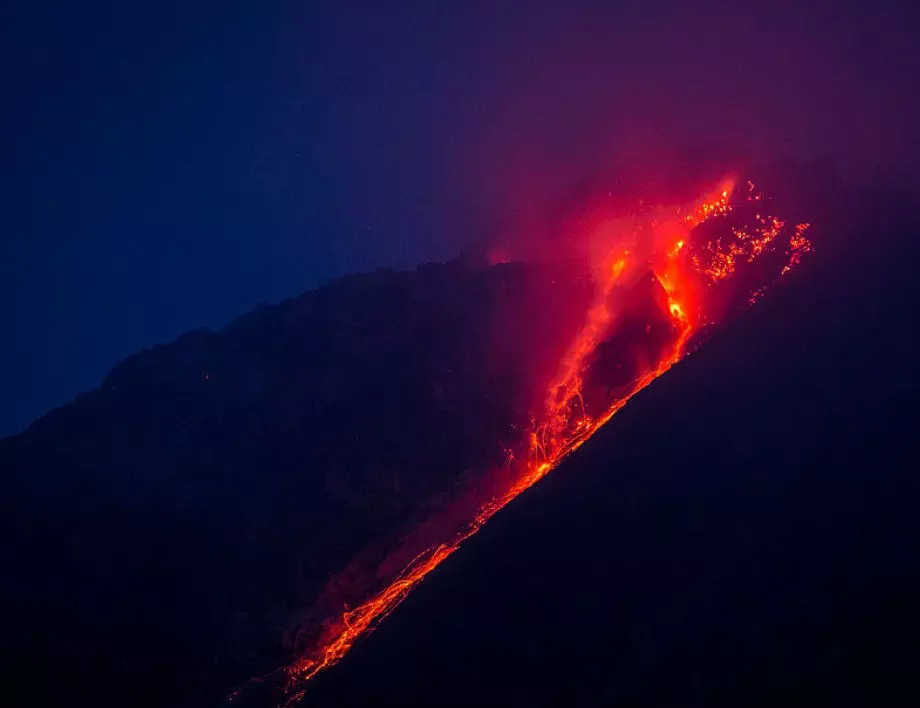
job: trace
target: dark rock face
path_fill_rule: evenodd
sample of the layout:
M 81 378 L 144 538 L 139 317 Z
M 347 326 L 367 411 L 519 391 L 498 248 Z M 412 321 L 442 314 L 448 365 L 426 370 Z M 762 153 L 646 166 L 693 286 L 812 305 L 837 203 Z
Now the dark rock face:
M 646 274 L 627 291 L 619 309 L 619 314 L 611 328 L 611 335 L 597 346 L 587 373 L 584 388 L 585 405 L 591 415 L 598 416 L 637 379 L 644 373 L 657 368 L 674 349 L 680 333 L 669 313 L 666 292 L 652 272 Z
M 346 278 L 277 306 L 259 308 L 218 332 L 196 331 L 127 359 L 112 370 L 100 388 L 43 417 L 20 436 L 0 441 L 0 462 L 10 494 L 2 501 L 7 610 L 12 612 L 6 642 L 20 671 L 53 666 L 54 681 L 33 682 L 30 690 L 37 705 L 72 695 L 95 705 L 199 705 L 218 700 L 271 656 L 295 612 L 314 599 L 329 575 L 341 570 L 365 545 L 395 531 L 461 475 L 474 474 L 501 460 L 501 442 L 513 435 L 511 424 L 525 423 L 535 382 L 554 355 L 551 336 L 561 307 L 590 294 L 586 283 L 556 281 L 535 269 L 512 264 L 478 269 L 457 262 L 400 273 L 385 271 Z M 553 292 L 549 307 L 535 292 Z

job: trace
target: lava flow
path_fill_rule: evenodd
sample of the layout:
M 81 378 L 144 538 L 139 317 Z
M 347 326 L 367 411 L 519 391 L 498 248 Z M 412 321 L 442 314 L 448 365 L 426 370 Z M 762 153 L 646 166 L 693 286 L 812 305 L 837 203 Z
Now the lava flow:
M 427 546 L 381 589 L 357 606 L 327 621 L 315 642 L 288 669 L 288 706 L 303 697 L 305 682 L 341 660 L 358 639 L 369 633 L 407 597 L 408 593 L 503 507 L 546 475 L 584 443 L 635 395 L 689 353 L 702 327 L 718 323 L 742 304 L 753 303 L 768 286 L 794 268 L 813 247 L 805 236 L 809 223 L 789 224 L 768 212 L 768 202 L 749 181 L 737 188 L 728 181 L 690 207 L 642 206 L 625 216 L 617 215 L 597 225 L 593 239 L 604 243 L 602 255 L 594 262 L 595 298 L 548 387 L 542 407 L 516 451 L 510 451 L 504 474 L 466 520 L 454 525 L 450 535 Z

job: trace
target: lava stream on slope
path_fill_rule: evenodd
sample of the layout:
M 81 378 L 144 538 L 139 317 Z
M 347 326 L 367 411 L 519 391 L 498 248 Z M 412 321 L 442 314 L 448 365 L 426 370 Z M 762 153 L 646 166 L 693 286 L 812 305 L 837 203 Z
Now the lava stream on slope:
M 360 604 L 327 617 L 316 630 L 299 634 L 298 659 L 285 670 L 284 705 L 296 704 L 304 695 L 307 681 L 342 659 L 358 639 L 371 632 L 426 577 L 505 505 L 545 476 L 585 442 L 633 397 L 698 346 L 703 332 L 757 301 L 767 288 L 795 267 L 813 246 L 806 236 L 810 224 L 788 222 L 770 213 L 770 202 L 750 181 L 736 184 L 728 180 L 692 205 L 641 205 L 628 213 L 609 214 L 593 226 L 593 240 L 604 245 L 591 265 L 595 296 L 547 388 L 541 407 L 517 446 L 507 451 L 507 464 L 489 476 L 488 482 L 467 490 L 461 499 L 408 533 L 379 566 L 376 586 Z

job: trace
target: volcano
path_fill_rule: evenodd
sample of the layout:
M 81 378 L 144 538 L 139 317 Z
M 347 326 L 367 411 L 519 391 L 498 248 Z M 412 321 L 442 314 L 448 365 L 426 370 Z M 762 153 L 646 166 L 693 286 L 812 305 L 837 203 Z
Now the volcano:
M 871 218 L 797 198 L 773 199 L 752 179 L 730 177 L 690 201 L 646 203 L 601 214 L 584 237 L 603 246 L 586 264 L 483 263 L 473 260 L 347 278 L 278 306 L 260 308 L 219 332 L 199 331 L 131 358 L 114 368 L 100 388 L 38 421 L 21 436 L 0 441 L 0 456 L 13 493 L 4 503 L 11 660 L 35 705 L 75 699 L 100 705 L 215 705 L 225 700 L 254 705 L 466 702 L 484 694 L 512 703 L 684 701 L 685 691 L 711 690 L 705 661 L 682 668 L 680 649 L 702 641 L 699 626 L 746 625 L 744 598 L 759 576 L 741 561 L 758 557 L 781 580 L 794 564 L 814 567 L 822 542 L 837 559 L 856 543 L 846 522 L 855 498 L 864 500 L 890 552 L 857 568 L 890 580 L 910 567 L 904 545 L 919 536 L 864 476 L 843 477 L 842 498 L 818 505 L 816 480 L 832 485 L 825 473 L 803 473 L 809 454 L 837 469 L 845 458 L 862 468 L 905 430 L 906 410 L 891 403 L 910 379 L 883 386 L 853 317 L 863 312 L 868 327 L 892 322 L 890 301 L 909 305 L 903 280 L 870 263 L 904 263 L 885 248 L 852 256 L 887 209 L 868 207 Z M 837 601 L 829 577 L 853 592 L 869 587 L 828 560 L 807 588 L 777 581 L 778 597 L 812 611 L 823 597 Z M 742 638 L 724 630 L 717 654 L 744 688 Z M 884 341 L 888 356 L 905 359 L 911 329 L 902 315 Z M 837 543 L 800 520 L 823 507 L 845 539 Z M 786 616 L 743 639 L 750 650 L 779 651 L 761 635 L 790 630 Z M 798 556 L 767 533 L 785 513 L 800 524 L 775 533 L 803 539 Z M 830 270 L 806 265 L 815 249 L 832 254 Z M 847 446 L 813 447 L 852 428 Z M 674 694 L 650 689 L 659 670 Z M 716 582 L 736 566 L 742 569 L 735 585 Z M 853 387 L 825 390 L 835 377 L 854 381 Z M 802 495 L 790 508 L 785 493 L 798 484 Z M 877 412 L 859 428 L 853 410 Z M 915 489 L 898 483 L 900 504 Z M 40 680 L 53 665 L 55 681 Z M 867 282 L 850 288 L 855 273 Z

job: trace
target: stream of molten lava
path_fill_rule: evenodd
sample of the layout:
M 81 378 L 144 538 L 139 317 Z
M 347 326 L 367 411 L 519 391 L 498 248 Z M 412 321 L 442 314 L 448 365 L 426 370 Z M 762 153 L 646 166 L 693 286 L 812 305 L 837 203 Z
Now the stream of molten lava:
M 728 214 L 733 208 L 733 186 L 727 183 L 689 208 L 643 217 L 653 228 L 657 252 L 640 256 L 619 244 L 607 258 L 603 277 L 597 278 L 598 294 L 549 387 L 542 419 L 535 421 L 523 446 L 527 454 L 510 460 L 515 472 L 503 489 L 480 505 L 474 516 L 460 527 L 449 541 L 437 543 L 416 556 L 390 583 L 361 604 L 328 621 L 314 646 L 289 667 L 289 705 L 298 702 L 304 693 L 304 683 L 342 659 L 360 637 L 369 633 L 404 600 L 411 590 L 486 524 L 493 515 L 559 465 L 569 455 L 580 447 L 633 397 L 684 357 L 688 340 L 707 321 L 700 307 L 700 290 L 732 276 L 739 264 L 757 259 L 780 235 L 785 224 L 775 217 L 758 214 L 751 225 L 733 228 L 726 239 L 704 244 L 688 257 L 683 248 L 690 242 L 691 231 L 708 220 Z M 590 417 L 582 397 L 584 375 L 596 348 L 608 335 L 618 312 L 609 304 L 611 291 L 637 270 L 650 269 L 667 296 L 668 313 L 672 321 L 673 343 L 656 364 L 614 395 L 603 412 Z M 782 276 L 812 248 L 804 234 L 809 224 L 799 224 L 789 239 Z M 761 201 L 761 197 L 748 182 L 746 201 Z M 748 297 L 752 303 L 763 291 L 764 285 Z

